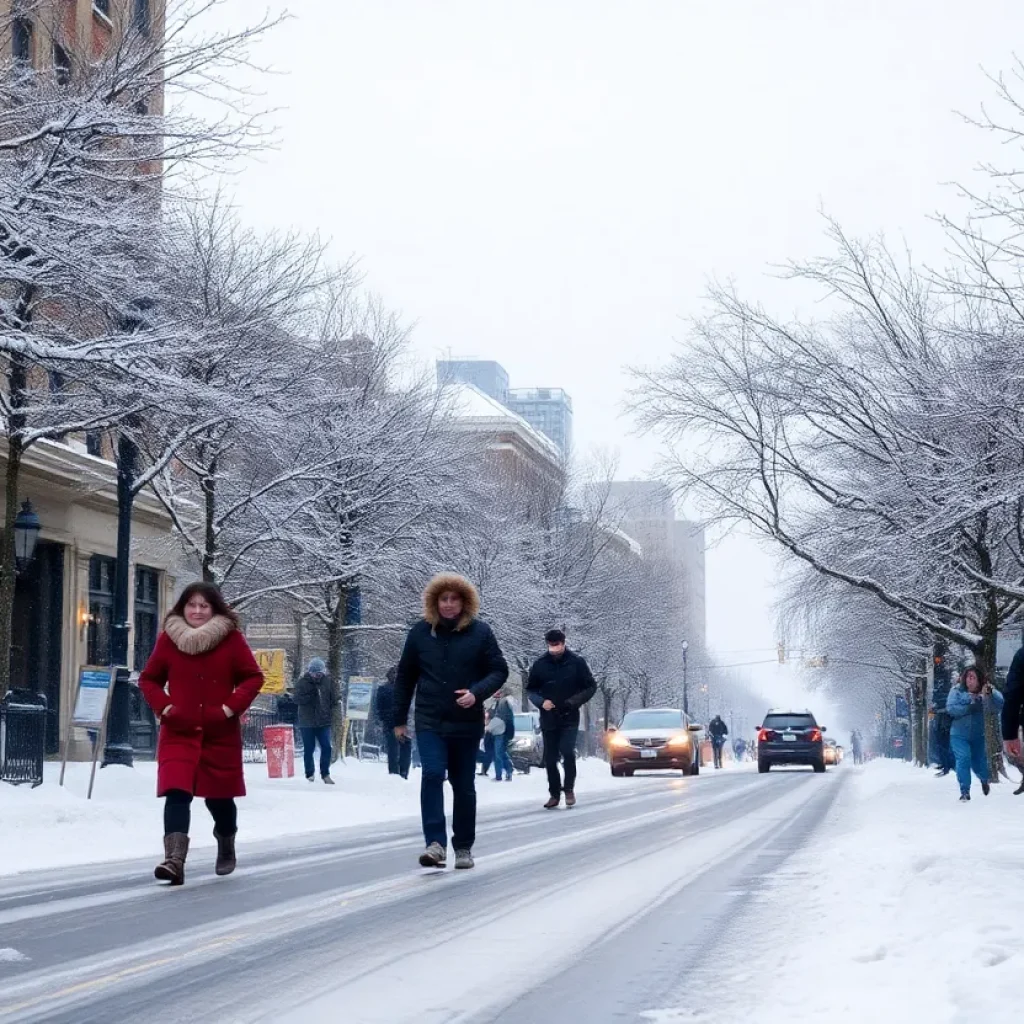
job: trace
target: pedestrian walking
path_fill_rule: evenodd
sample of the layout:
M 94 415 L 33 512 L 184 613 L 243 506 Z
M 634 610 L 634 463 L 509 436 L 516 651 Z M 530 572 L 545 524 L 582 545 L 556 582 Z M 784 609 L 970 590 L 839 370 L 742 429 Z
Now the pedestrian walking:
M 1002 736 L 1008 760 L 1024 774 L 1024 759 L 1022 753 L 1020 734 L 1021 725 L 1024 720 L 1024 645 L 1015 653 L 1008 671 L 1005 689 L 1005 700 L 1001 716 Z M 1024 792 L 1024 778 L 1017 793 Z
M 722 754 L 726 738 L 729 732 L 728 727 L 720 715 L 716 715 L 709 724 L 709 732 L 711 739 L 713 750 L 714 768 L 719 769 L 723 767 L 723 763 Z
M 389 775 L 399 775 L 404 779 L 408 779 L 412 753 L 412 742 L 408 735 L 399 740 L 395 733 L 395 681 L 397 674 L 397 667 L 392 667 L 387 673 L 386 682 L 377 688 L 374 699 L 374 711 L 381 729 L 387 754 Z
M 961 683 L 951 689 L 947 702 L 947 710 L 952 718 L 951 733 L 951 745 L 955 760 L 955 767 L 961 793 L 960 800 L 965 802 L 970 800 L 972 769 L 981 782 L 984 796 L 990 793 L 989 760 L 986 739 L 985 719 L 987 714 L 998 712 L 1004 707 L 1004 697 L 986 681 L 978 668 L 971 667 L 965 670 Z
M 947 710 L 947 704 L 950 691 L 948 670 L 941 672 L 936 672 L 933 687 L 932 707 L 935 715 L 935 757 L 937 769 L 937 777 L 944 778 L 953 770 L 955 763 L 951 743 L 952 718 Z
M 535 662 L 528 675 L 527 697 L 539 710 L 550 796 L 544 806 L 547 810 L 557 808 L 564 792 L 567 808 L 576 805 L 575 786 L 577 774 L 576 745 L 580 722 L 580 709 L 596 692 L 596 683 L 585 659 L 567 648 L 565 633 L 559 629 L 552 629 L 545 635 L 548 652 Z M 559 774 L 559 756 L 564 766 L 564 781 Z
M 240 716 L 250 707 L 263 686 L 263 675 L 240 629 L 237 616 L 214 585 L 198 582 L 186 587 L 164 622 L 153 652 L 138 679 L 142 694 L 159 720 L 157 795 L 164 798 L 164 860 L 155 868 L 155 878 L 181 886 L 188 851 L 192 801 L 195 796 L 203 798 L 214 821 L 217 850 L 215 870 L 218 875 L 229 875 L 236 867 L 237 798 L 245 795 Z
M 481 766 L 480 775 L 486 777 L 494 761 L 495 747 L 493 733 L 486 729 L 478 753 L 478 757 Z
M 861 737 L 859 731 L 854 731 L 851 735 L 851 746 L 855 765 L 859 765 L 863 764 L 863 750 Z
M 302 738 L 305 776 L 309 782 L 315 782 L 315 747 L 319 746 L 320 754 L 319 769 L 324 784 L 335 785 L 330 773 L 332 753 L 332 726 L 335 716 L 335 710 L 341 703 L 340 691 L 336 682 L 328 675 L 325 663 L 320 657 L 310 659 L 306 672 L 296 683 L 294 689 L 294 699 L 298 707 L 298 722 Z
M 495 769 L 495 782 L 501 782 L 504 770 L 506 782 L 512 780 L 514 768 L 509 751 L 515 732 L 514 712 L 505 692 L 500 689 L 495 696 L 495 701 L 490 710 L 486 730 L 493 740 L 493 758 Z
M 416 696 L 415 724 L 422 767 L 421 788 L 421 814 L 426 848 L 419 861 L 423 867 L 445 867 L 447 854 L 447 835 L 443 787 L 446 774 L 453 793 L 452 837 L 456 869 L 472 869 L 476 822 L 475 771 L 479 744 L 484 731 L 484 702 L 502 687 L 508 676 L 508 668 L 492 629 L 478 618 L 480 602 L 477 590 L 469 581 L 455 574 L 442 574 L 431 580 L 423 596 L 423 619 L 412 627 L 406 639 L 395 682 L 395 736 L 405 738 L 410 704 Z

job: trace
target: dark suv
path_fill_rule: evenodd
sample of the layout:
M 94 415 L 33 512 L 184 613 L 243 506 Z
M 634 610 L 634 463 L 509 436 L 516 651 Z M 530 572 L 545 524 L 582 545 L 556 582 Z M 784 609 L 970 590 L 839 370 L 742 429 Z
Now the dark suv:
M 772 711 L 767 714 L 758 736 L 758 771 L 765 774 L 775 765 L 809 765 L 818 773 L 826 772 L 823 734 L 826 730 L 818 725 L 814 717 L 809 711 Z

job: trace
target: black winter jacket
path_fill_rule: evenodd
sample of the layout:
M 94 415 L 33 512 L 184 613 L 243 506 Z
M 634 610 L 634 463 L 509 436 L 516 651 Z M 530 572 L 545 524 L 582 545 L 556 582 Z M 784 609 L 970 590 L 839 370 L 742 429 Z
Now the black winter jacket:
M 709 732 L 713 740 L 722 742 L 729 732 L 727 725 L 718 715 L 709 723 Z
M 332 725 L 334 709 L 341 703 L 340 692 L 329 675 L 315 677 L 306 672 L 296 683 L 294 689 L 294 699 L 298 707 L 298 724 L 300 728 L 306 727 L 324 728 Z
M 1003 693 L 1004 703 L 1001 719 L 1003 740 L 1018 740 L 1022 719 L 1022 708 L 1024 708 L 1024 646 L 1016 652 L 1011 663 Z
M 530 670 L 527 687 L 528 699 L 540 710 L 541 730 L 551 730 L 563 727 L 578 727 L 580 722 L 580 708 L 595 695 L 597 686 L 585 659 L 567 649 L 563 655 L 557 659 L 549 653 L 537 660 Z M 543 703 L 549 699 L 555 706 L 554 710 L 544 710 Z
M 374 699 L 374 710 L 379 723 L 384 730 L 392 730 L 395 725 L 395 687 L 393 683 L 389 682 L 381 685 L 377 688 Z
M 415 725 L 417 732 L 432 731 L 448 736 L 482 737 L 484 729 L 484 702 L 506 683 L 509 670 L 493 632 L 486 623 L 474 618 L 464 629 L 457 629 L 442 621 L 435 627 L 425 620 L 419 622 L 409 631 L 398 667 L 395 685 L 395 725 L 406 724 L 414 694 L 416 699 Z M 471 708 L 461 708 L 456 702 L 458 690 L 470 690 L 477 699 Z

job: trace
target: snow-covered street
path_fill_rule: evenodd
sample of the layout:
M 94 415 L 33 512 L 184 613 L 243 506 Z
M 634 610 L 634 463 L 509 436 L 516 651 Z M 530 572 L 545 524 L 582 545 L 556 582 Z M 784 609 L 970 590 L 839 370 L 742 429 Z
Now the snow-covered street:
M 937 1024 L 1011 1021 L 1021 963 L 1012 932 L 1019 911 L 1001 881 L 1018 873 L 1021 802 L 1006 785 L 964 807 L 955 800 L 955 785 L 898 762 L 842 767 L 822 777 L 806 771 L 705 773 L 696 780 L 660 775 L 614 781 L 596 760 L 581 775 L 579 808 L 545 813 L 540 773 L 506 784 L 481 783 L 481 830 L 477 871 L 434 873 L 417 868 L 416 786 L 373 775 L 376 765 L 348 766 L 337 792 L 293 782 L 252 784 L 240 870 L 231 879 L 215 879 L 208 845 L 201 845 L 185 889 L 163 891 L 150 880 L 150 859 L 134 860 L 155 824 L 143 803 L 124 792 L 51 826 L 51 862 L 103 864 L 8 878 L 0 887 L 0 1021 L 331 1021 L 341 1012 L 360 1024 L 410 1021 L 526 1024 L 547 1019 L 605 1022 L 855 1021 L 924 1016 Z M 281 814 L 289 798 L 308 813 L 309 801 L 320 800 L 319 832 L 283 836 L 300 819 Z M 100 844 L 90 813 L 111 835 Z

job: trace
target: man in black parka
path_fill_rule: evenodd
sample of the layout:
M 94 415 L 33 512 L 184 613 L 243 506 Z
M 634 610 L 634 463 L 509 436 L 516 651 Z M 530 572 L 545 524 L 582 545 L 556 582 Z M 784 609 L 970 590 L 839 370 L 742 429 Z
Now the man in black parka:
M 416 699 L 415 724 L 420 758 L 422 763 L 421 812 L 426 849 L 419 859 L 423 867 L 445 867 L 447 842 L 443 789 L 446 773 L 453 792 L 453 843 L 456 869 L 473 868 L 472 847 L 475 840 L 476 808 L 475 773 L 477 752 L 484 730 L 484 702 L 502 687 L 508 676 L 508 667 L 491 628 L 478 618 L 480 603 L 476 587 L 459 575 L 443 574 L 432 579 L 423 596 L 424 617 L 410 630 L 397 668 L 394 707 L 395 735 L 401 740 L 406 739 L 408 715 L 414 695 Z
M 594 696 L 597 687 L 589 666 L 583 658 L 567 648 L 565 633 L 557 628 L 546 633 L 548 653 L 536 661 L 530 670 L 527 687 L 528 698 L 540 711 L 545 763 L 548 777 L 550 798 L 544 806 L 547 810 L 557 808 L 564 791 L 567 808 L 575 805 L 576 760 L 575 751 L 580 721 L 580 708 Z M 559 772 L 558 763 L 560 755 L 564 766 L 564 784 Z

